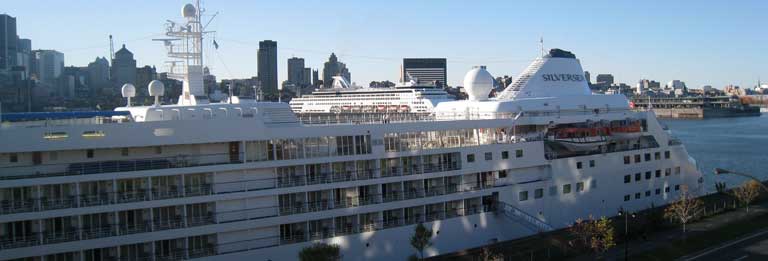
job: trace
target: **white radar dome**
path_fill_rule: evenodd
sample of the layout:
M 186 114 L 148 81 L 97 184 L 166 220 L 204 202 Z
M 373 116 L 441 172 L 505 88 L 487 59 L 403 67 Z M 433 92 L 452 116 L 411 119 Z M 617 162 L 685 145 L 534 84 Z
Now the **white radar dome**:
M 185 4 L 182 10 L 182 16 L 186 18 L 193 18 L 197 16 L 197 10 L 194 5 L 190 4 Z
M 481 66 L 479 67 L 475 67 L 466 74 L 463 81 L 464 87 L 469 97 L 469 100 L 473 100 L 477 101 L 488 100 L 488 96 L 493 88 L 493 84 L 494 80 L 492 75 L 485 69 L 485 66 Z
M 123 85 L 121 89 L 122 97 L 124 98 L 135 97 L 136 95 L 136 89 L 134 85 L 129 83 L 127 83 Z
M 148 91 L 150 96 L 163 96 L 164 92 L 164 83 L 158 80 L 154 80 L 149 83 L 148 87 Z

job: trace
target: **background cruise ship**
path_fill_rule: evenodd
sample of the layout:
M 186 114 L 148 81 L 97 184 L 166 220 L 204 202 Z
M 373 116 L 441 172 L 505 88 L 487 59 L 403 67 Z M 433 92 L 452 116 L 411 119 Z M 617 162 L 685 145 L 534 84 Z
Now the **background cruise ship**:
M 470 100 L 440 102 L 428 116 L 385 119 L 356 117 L 353 113 L 330 122 L 319 118 L 300 120 L 287 103 L 253 102 L 207 103 L 202 91 L 201 66 L 195 58 L 202 57 L 201 44 L 193 44 L 181 51 L 170 41 L 169 52 L 192 57 L 174 76 L 184 79 L 184 88 L 178 105 L 126 106 L 112 112 L 3 115 L 0 141 L 0 259 L 48 260 L 247 259 L 270 260 L 294 260 L 301 249 L 315 242 L 339 244 L 345 260 L 402 260 L 415 253 L 408 243 L 416 223 L 423 223 L 435 232 L 426 255 L 433 256 L 563 228 L 579 217 L 616 215 L 618 209 L 636 210 L 670 203 L 683 185 L 701 193 L 701 174 L 683 145 L 663 130 L 652 112 L 631 110 L 624 95 L 591 95 L 579 61 L 571 53 L 555 49 L 534 61 L 513 84 L 496 99 L 487 99 L 493 79 L 483 68 L 473 68 L 464 79 Z M 183 12 L 190 29 L 180 34 L 179 27 L 170 26 L 168 33 L 196 43 L 202 41 L 198 8 L 187 4 Z M 148 93 L 156 97 L 164 94 L 162 82 L 151 82 Z M 130 98 L 136 90 L 126 85 L 124 95 Z
M 439 102 L 452 100 L 442 88 L 432 84 L 420 83 L 416 78 L 406 83 L 401 83 L 391 88 L 370 88 L 352 87 L 340 75 L 334 78 L 333 88 L 320 88 L 310 94 L 290 100 L 291 109 L 296 113 L 309 114 L 367 113 L 430 113 Z

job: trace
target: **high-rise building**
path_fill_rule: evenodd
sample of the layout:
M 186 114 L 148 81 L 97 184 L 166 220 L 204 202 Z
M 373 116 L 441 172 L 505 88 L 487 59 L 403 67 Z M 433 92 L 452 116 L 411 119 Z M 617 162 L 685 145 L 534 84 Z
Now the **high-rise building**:
M 432 83 L 442 85 L 446 83 L 447 79 L 447 58 L 404 58 L 401 75 L 401 81 L 406 82 L 411 80 L 415 80 L 419 82 Z
M 19 39 L 18 38 L 16 24 L 16 18 L 13 17 L 6 14 L 0 14 L 0 70 L 10 70 L 13 66 L 17 66 L 17 52 Z
M 259 42 L 258 59 L 258 78 L 261 82 L 261 88 L 265 95 L 275 95 L 278 89 L 277 54 L 277 42 L 270 40 L 266 40 Z
M 303 58 L 292 57 L 288 59 L 288 77 L 287 81 L 296 85 L 299 86 L 303 85 L 304 75 L 303 77 L 304 71 L 305 62 Z
M 302 86 L 303 88 L 312 84 L 312 69 L 307 67 L 303 69 L 303 77 L 301 82 Z
M 36 76 L 38 81 L 50 87 L 55 86 L 58 78 L 62 73 L 64 68 L 64 54 L 54 50 L 36 50 L 33 51 L 35 59 L 34 60 L 33 71 Z
M 596 77 L 596 82 L 597 84 L 601 84 L 609 86 L 613 84 L 614 83 L 614 79 L 613 75 L 609 74 L 598 74 Z
M 58 96 L 70 98 L 85 98 L 90 97 L 91 89 L 87 84 L 87 69 L 82 67 L 68 66 L 70 67 L 65 67 L 59 80 L 59 85 L 58 83 L 57 90 Z
M 118 89 L 122 87 L 122 85 L 127 83 L 136 84 L 136 73 L 137 75 L 136 61 L 132 52 L 130 52 L 126 47 L 124 43 L 121 48 L 116 52 L 114 58 L 112 62 L 111 73 L 111 79 L 113 83 Z M 137 90 L 141 87 L 137 86 Z
M 334 52 L 332 53 L 328 61 L 324 63 L 323 74 L 323 87 L 327 88 L 331 88 L 333 85 L 333 76 L 342 76 L 347 82 L 351 83 L 351 75 L 348 69 L 344 63 L 338 61 L 338 59 Z
M 88 64 L 87 68 L 88 72 L 88 78 L 87 82 L 89 86 L 92 90 L 99 89 L 110 88 L 109 80 L 110 70 L 109 61 L 104 57 L 97 57 L 94 61 Z
M 313 69 L 315 70 L 312 70 L 312 85 L 317 87 L 318 86 L 320 85 L 319 71 L 317 69 Z
M 31 75 L 32 69 L 33 60 L 31 43 L 31 39 L 19 39 L 18 44 L 17 61 L 17 65 L 24 67 L 24 71 L 27 76 Z

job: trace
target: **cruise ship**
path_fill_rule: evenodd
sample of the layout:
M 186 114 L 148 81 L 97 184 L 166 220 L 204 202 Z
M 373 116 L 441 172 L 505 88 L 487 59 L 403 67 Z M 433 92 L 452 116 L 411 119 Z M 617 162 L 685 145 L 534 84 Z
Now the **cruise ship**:
M 202 32 L 199 7 L 187 4 L 183 9 L 185 25 L 169 25 L 166 46 L 172 56 L 185 58 L 170 75 L 185 80 L 178 104 L 161 104 L 158 98 L 164 94 L 162 82 L 154 81 L 147 88 L 156 101 L 152 106 L 130 106 L 136 88 L 127 85 L 122 89 L 128 105 L 109 112 L 3 114 L 0 122 L 0 260 L 164 260 L 187 259 L 224 260 L 297 260 L 300 250 L 317 242 L 339 245 L 343 260 L 403 260 L 417 253 L 408 243 L 416 225 L 421 223 L 435 232 L 424 255 L 434 256 L 567 227 L 579 217 L 616 215 L 619 209 L 634 211 L 670 203 L 686 185 L 693 193 L 702 193 L 702 175 L 682 144 L 665 131 L 651 111 L 632 110 L 624 95 L 593 95 L 589 90 L 579 61 L 572 53 L 556 49 L 536 59 L 511 86 L 496 98 L 488 99 L 493 77 L 483 68 L 472 68 L 463 80 L 470 100 L 440 102 L 430 114 L 383 119 L 348 114 L 332 119 L 295 114 L 287 103 L 232 99 L 225 103 L 208 103 L 202 88 Z M 177 46 L 176 38 L 192 44 Z
M 415 78 L 406 83 L 400 83 L 390 88 L 369 88 L 351 87 L 342 76 L 334 76 L 333 88 L 320 88 L 307 95 L 293 99 L 289 102 L 293 112 L 303 114 L 371 113 L 378 114 L 407 113 L 431 113 L 436 105 L 441 102 L 452 100 L 446 91 L 434 84 L 421 83 Z

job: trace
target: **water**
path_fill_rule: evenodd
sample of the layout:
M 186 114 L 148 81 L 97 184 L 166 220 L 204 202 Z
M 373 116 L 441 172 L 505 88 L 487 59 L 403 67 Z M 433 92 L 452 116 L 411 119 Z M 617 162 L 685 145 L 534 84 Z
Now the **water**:
M 706 190 L 713 191 L 715 182 L 726 182 L 729 188 L 740 185 L 748 179 L 731 175 L 721 175 L 715 176 L 713 172 L 714 168 L 721 168 L 750 174 L 762 180 L 768 179 L 768 116 L 764 116 L 756 117 L 720 118 L 697 120 L 660 120 L 672 131 L 672 135 L 679 138 L 687 149 L 690 155 L 697 161 L 699 168 L 704 174 Z

